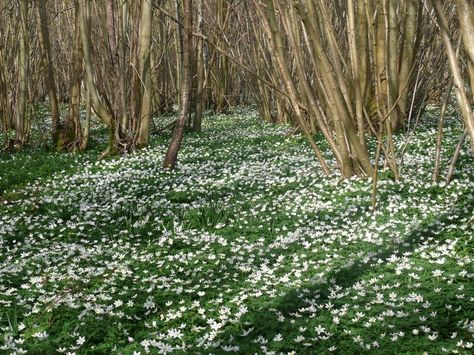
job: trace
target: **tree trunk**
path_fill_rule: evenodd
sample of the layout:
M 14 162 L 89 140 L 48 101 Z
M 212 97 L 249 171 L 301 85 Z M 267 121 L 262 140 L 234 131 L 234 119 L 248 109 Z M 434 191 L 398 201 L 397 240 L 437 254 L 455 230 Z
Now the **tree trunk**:
M 201 127 L 204 104 L 203 100 L 204 80 L 204 57 L 203 46 L 204 42 L 202 38 L 197 38 L 196 63 L 197 79 L 196 96 L 195 94 L 196 105 L 196 109 L 193 122 L 193 131 L 201 131 Z M 199 31 L 202 32 L 202 10 L 203 0 L 197 0 L 198 23 L 197 26 Z
M 128 114 L 127 105 L 128 101 L 127 92 L 128 87 L 127 82 L 127 38 L 129 22 L 129 6 L 128 1 L 123 1 L 121 6 L 120 27 L 119 54 L 119 64 L 120 80 L 119 85 L 120 95 L 119 102 L 121 116 L 120 119 L 120 126 L 119 130 L 121 135 L 126 136 L 128 128 Z
M 82 63 L 83 59 L 83 55 L 79 19 L 79 12 L 78 14 L 80 4 L 77 1 L 75 5 L 76 12 L 73 41 L 74 39 L 73 50 L 73 55 L 70 72 L 71 78 L 69 116 L 62 133 L 62 147 L 58 145 L 58 148 L 68 148 L 67 146 L 74 140 L 80 145 L 82 138 L 81 139 L 82 134 L 80 120 L 80 111 L 81 91 L 82 75 L 83 67 Z M 68 147 L 73 149 L 76 147 Z
M 271 53 L 275 60 L 278 69 L 289 96 L 289 100 L 299 124 L 300 128 L 302 129 L 321 165 L 323 171 L 327 176 L 330 175 L 329 168 L 318 146 L 308 129 L 298 102 L 297 101 L 297 92 L 296 88 L 284 59 L 284 55 L 283 40 L 280 33 L 278 32 L 277 23 L 275 15 L 275 8 L 274 3 L 270 0 L 265 1 L 266 6 L 266 10 L 262 9 L 260 4 L 257 3 L 257 0 L 253 0 L 257 10 L 264 21 L 265 25 L 264 28 L 267 32 L 267 35 L 270 40 Z
M 183 70 L 181 82 L 181 104 L 180 113 L 174 129 L 164 161 L 163 167 L 169 169 L 174 169 L 176 165 L 177 157 L 183 138 L 186 121 L 189 112 L 190 102 L 191 80 L 191 67 L 192 45 L 192 0 L 183 0 L 184 23 L 183 44 Z
M 50 104 L 50 108 L 52 121 L 52 132 L 51 130 L 53 146 L 57 146 L 60 132 L 60 122 L 56 87 L 52 62 L 51 48 L 49 34 L 49 29 L 45 3 L 47 2 L 39 0 L 35 0 L 37 9 L 37 18 L 39 31 L 39 35 L 42 51 L 42 55 L 44 78 L 47 87 Z
M 363 34 L 358 34 L 356 27 L 356 18 L 363 21 L 359 25 L 363 26 L 365 19 L 365 14 L 363 17 L 359 16 L 356 12 L 357 9 L 354 3 L 354 0 L 347 0 L 348 12 L 348 33 L 350 57 L 351 61 L 354 86 L 355 110 L 360 143 L 366 150 L 367 148 L 365 137 L 365 121 L 363 111 L 364 105 L 363 86 L 361 78 L 366 72 L 360 68 L 365 68 L 365 62 L 367 47 L 367 41 L 361 41 Z M 362 62 L 362 66 L 360 63 L 360 58 Z
M 113 117 L 112 115 L 103 104 L 100 99 L 94 80 L 93 65 L 91 57 L 90 48 L 91 47 L 90 40 L 89 27 L 87 15 L 89 2 L 85 2 L 84 4 L 80 4 L 78 8 L 79 14 L 79 18 L 80 30 L 86 73 L 86 81 L 89 93 L 90 93 L 93 107 L 95 111 L 105 124 L 110 127 L 113 123 Z
M 457 10 L 458 16 L 460 21 L 461 33 L 465 53 L 467 57 L 469 77 L 470 77 L 471 90 L 474 90 L 474 25 L 474 7 L 473 3 L 467 0 L 456 0 Z
M 444 42 L 450 68 L 453 75 L 453 78 L 456 89 L 456 95 L 463 117 L 465 124 L 465 128 L 470 138 L 472 151 L 474 152 L 474 119 L 470 101 L 468 98 L 464 85 L 464 81 L 462 75 L 458 59 L 456 57 L 455 50 L 449 35 L 449 25 L 443 10 L 443 6 L 440 0 L 433 0 L 433 4 L 438 21 L 439 22 L 441 35 Z M 465 36 L 473 35 L 465 33 Z
M 385 67 L 387 75 L 387 109 L 389 116 L 389 122 L 391 131 L 397 130 L 400 126 L 400 121 L 398 107 L 396 103 L 398 95 L 398 82 L 399 78 L 398 73 L 398 60 L 397 56 L 398 46 L 398 28 L 396 6 L 394 0 L 384 0 L 384 13 L 386 32 L 385 63 Z
M 406 115 L 409 89 L 408 85 L 413 67 L 414 63 L 416 49 L 415 45 L 418 26 L 417 22 L 419 5 L 417 4 L 417 0 L 406 0 L 406 17 L 404 27 L 403 43 L 400 61 L 399 84 L 399 91 L 400 99 L 398 104 L 401 116 L 401 123 L 403 124 L 405 120 L 404 118 Z
M 20 24 L 21 28 L 20 32 L 19 63 L 19 78 L 18 101 L 18 105 L 16 113 L 16 126 L 15 143 L 17 148 L 21 148 L 27 140 L 26 127 L 27 123 L 26 116 L 26 110 L 28 95 L 28 69 L 29 65 L 28 56 L 28 41 L 29 37 L 28 20 L 28 0 L 19 0 L 20 18 Z
M 150 133 L 151 105 L 152 92 L 151 77 L 151 67 L 150 63 L 152 19 L 153 11 L 152 4 L 152 0 L 143 0 L 142 2 L 140 28 L 139 33 L 139 70 L 141 78 L 141 99 L 138 122 L 139 122 L 139 133 L 137 143 L 139 147 L 144 147 L 148 145 Z
M 92 106 L 95 112 L 99 117 L 109 128 L 109 135 L 108 148 L 100 155 L 103 156 L 112 155 L 117 153 L 117 148 L 116 125 L 114 114 L 107 108 L 111 105 L 106 106 L 101 102 L 97 87 L 94 81 L 94 77 L 93 66 L 91 56 L 91 48 L 88 17 L 89 9 L 89 2 L 87 1 L 79 5 L 79 20 L 81 37 L 86 75 L 87 90 L 91 98 Z

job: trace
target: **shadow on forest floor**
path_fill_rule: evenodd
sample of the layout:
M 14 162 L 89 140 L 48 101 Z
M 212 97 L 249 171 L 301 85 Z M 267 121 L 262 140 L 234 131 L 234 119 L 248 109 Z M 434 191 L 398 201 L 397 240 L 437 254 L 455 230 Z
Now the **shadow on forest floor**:
M 336 281 L 332 283 L 310 282 L 288 292 L 283 296 L 272 300 L 270 305 L 261 306 L 257 311 L 252 310 L 241 321 L 253 328 L 252 333 L 254 337 L 262 336 L 269 341 L 278 334 L 291 334 L 297 332 L 298 323 L 292 324 L 287 321 L 279 323 L 274 314 L 278 312 L 285 316 L 296 313 L 310 305 L 304 299 L 317 295 L 318 303 L 322 303 L 330 299 L 330 287 L 334 285 L 344 288 L 349 288 L 375 270 L 387 264 L 381 263 L 375 266 L 371 266 L 361 260 L 357 260 L 350 266 L 329 273 L 325 276 L 326 280 Z M 422 236 L 426 239 L 430 237 L 439 240 L 445 239 L 444 234 L 452 231 L 445 231 L 447 225 L 452 226 L 462 226 L 465 218 L 465 211 L 474 211 L 474 200 L 467 196 L 463 195 L 448 213 L 433 219 L 429 217 L 400 242 L 373 255 L 372 260 L 385 260 L 393 254 L 400 255 L 414 250 Z M 254 351 L 259 344 L 250 344 L 249 339 L 236 334 L 231 327 L 222 335 L 222 339 L 235 338 L 233 342 L 240 346 L 241 351 Z M 453 325 L 464 318 L 443 320 L 447 332 L 451 331 Z M 295 350 L 291 346 L 279 349 L 279 351 L 288 351 Z M 467 308 L 474 312 L 474 305 Z M 440 311 L 445 311 L 444 306 L 440 307 Z M 338 301 L 330 300 L 336 304 Z

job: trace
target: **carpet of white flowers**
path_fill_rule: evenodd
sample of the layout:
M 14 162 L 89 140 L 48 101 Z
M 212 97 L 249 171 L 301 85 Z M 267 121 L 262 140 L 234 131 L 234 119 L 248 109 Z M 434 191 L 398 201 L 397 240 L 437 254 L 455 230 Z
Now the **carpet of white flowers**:
M 207 116 L 203 133 L 186 135 L 176 172 L 164 171 L 161 167 L 167 139 L 155 138 L 151 148 L 125 157 L 98 161 L 72 157 L 75 168 L 38 179 L 0 200 L 0 353 L 64 354 L 220 354 L 224 353 L 295 354 L 356 353 L 385 354 L 448 353 L 471 354 L 474 350 L 474 161 L 466 142 L 453 183 L 431 183 L 432 162 L 436 122 L 420 127 L 408 141 L 400 182 L 394 182 L 385 169 L 380 172 L 378 211 L 371 214 L 371 179 L 342 180 L 336 174 L 325 179 L 310 148 L 301 136 L 289 134 L 291 128 L 260 123 L 253 111 L 239 111 L 234 114 Z M 445 131 L 444 169 L 460 133 L 453 118 Z M 401 148 L 407 140 L 403 134 L 396 139 Z

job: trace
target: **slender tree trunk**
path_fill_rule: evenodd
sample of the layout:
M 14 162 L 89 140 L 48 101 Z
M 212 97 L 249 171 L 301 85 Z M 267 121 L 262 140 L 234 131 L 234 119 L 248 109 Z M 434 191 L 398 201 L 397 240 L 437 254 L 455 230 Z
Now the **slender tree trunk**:
M 73 56 L 71 65 L 70 76 L 71 83 L 70 92 L 70 98 L 69 117 L 62 132 L 63 138 L 61 138 L 63 147 L 58 146 L 58 148 L 66 148 L 75 139 L 80 145 L 81 138 L 80 109 L 82 76 L 83 66 L 83 55 L 79 19 L 79 12 L 78 14 L 80 4 L 77 1 L 75 5 L 76 9 L 76 15 L 75 20 L 73 42 L 74 40 L 73 49 Z
M 120 80 L 119 84 L 120 90 L 120 111 L 121 115 L 120 120 L 120 134 L 126 137 L 128 128 L 128 114 L 127 101 L 128 103 L 127 94 L 128 87 L 127 82 L 127 40 L 129 21 L 129 2 L 126 0 L 122 0 L 120 22 L 120 38 L 118 46 L 119 46 L 119 70 Z
M 363 92 L 361 76 L 365 74 L 361 67 L 359 59 L 361 57 L 360 53 L 366 53 L 368 47 L 362 47 L 363 43 L 359 40 L 362 35 L 357 33 L 356 24 L 356 18 L 365 22 L 365 16 L 361 17 L 357 17 L 356 12 L 356 7 L 353 0 L 347 0 L 348 12 L 348 31 L 350 55 L 351 60 L 354 85 L 355 107 L 356 117 L 360 142 L 364 149 L 367 149 L 365 137 L 365 122 L 363 110 L 364 102 Z M 366 58 L 362 57 L 362 62 L 364 62 Z M 365 62 L 362 66 L 364 67 Z
M 441 162 L 441 153 L 443 132 L 446 113 L 453 85 L 453 80 L 451 79 L 449 83 L 445 98 L 442 105 L 440 115 L 438 126 L 437 136 L 436 140 L 435 157 L 435 164 L 433 173 L 432 178 L 433 182 L 437 182 L 439 177 Z
M 7 86 L 4 71 L 5 73 L 5 67 L 3 61 L 3 56 L 0 50 L 0 121 L 2 124 L 2 132 L 5 136 L 5 142 L 7 142 L 7 135 L 10 128 L 10 121 L 8 117 L 7 108 L 8 95 L 6 86 Z
M 184 69 L 183 66 L 184 47 L 183 40 L 184 42 L 183 35 L 183 28 L 178 24 L 176 28 L 175 39 L 176 65 L 176 92 L 182 88 L 183 73 Z M 183 23 L 182 13 L 181 8 L 182 10 L 181 2 L 180 0 L 176 0 L 175 6 L 176 16 L 179 22 Z M 181 101 L 181 95 L 178 95 L 178 105 L 182 108 Z
M 417 0 L 406 0 L 406 17 L 404 27 L 403 43 L 400 61 L 399 81 L 399 85 L 398 89 L 400 97 L 398 105 L 400 110 L 401 117 L 400 117 L 402 125 L 406 119 L 404 119 L 407 110 L 409 87 L 407 87 L 409 82 L 414 62 L 416 49 L 415 45 L 418 26 L 417 22 L 419 5 Z
M 364 105 L 367 103 L 367 99 L 370 93 L 371 80 L 370 59 L 370 54 L 371 48 L 369 45 L 369 25 L 366 14 L 366 0 L 356 0 L 356 16 L 355 33 L 356 37 L 355 41 L 360 50 L 358 50 L 358 61 L 359 73 L 358 78 L 360 86 L 361 96 L 362 96 Z
M 450 183 L 453 177 L 455 170 L 456 164 L 458 160 L 461 153 L 462 147 L 467 136 L 468 135 L 466 130 L 465 130 L 459 139 L 458 144 L 457 144 L 453 155 L 450 161 L 447 174 L 446 177 L 446 183 Z
M 91 49 L 89 27 L 87 15 L 89 2 L 85 2 L 85 4 L 80 4 L 78 8 L 79 14 L 79 20 L 81 39 L 84 58 L 84 63 L 86 71 L 86 82 L 88 90 L 91 96 L 92 104 L 96 113 L 102 121 L 110 127 L 113 125 L 113 117 L 101 101 L 97 89 L 94 79 L 93 65 L 91 57 Z
M 86 149 L 88 142 L 90 134 L 90 121 L 92 108 L 91 107 L 91 96 L 86 88 L 86 113 L 85 117 L 84 130 L 82 131 L 81 138 L 81 144 L 80 148 L 83 152 Z
M 94 76 L 93 65 L 91 55 L 91 44 L 89 26 L 89 3 L 87 0 L 85 3 L 81 3 L 79 7 L 79 20 L 81 37 L 85 68 L 87 89 L 91 98 L 92 106 L 95 112 L 98 116 L 109 128 L 109 136 L 108 147 L 101 155 L 101 157 L 116 154 L 117 150 L 116 124 L 114 114 L 110 109 L 110 103 L 106 101 L 107 107 L 102 103 L 99 95 L 98 88 L 94 80 Z M 102 89 L 102 94 L 105 94 Z
M 216 112 L 225 112 L 228 106 L 226 98 L 227 80 L 228 82 L 228 73 L 227 58 L 219 54 L 216 61 L 216 69 L 215 73 L 214 78 L 216 94 Z M 219 31 L 224 31 L 226 27 L 227 9 L 227 3 L 223 0 L 217 0 L 216 7 L 216 16 L 219 28 Z M 218 40 L 217 42 L 219 43 L 222 41 Z
M 396 5 L 394 0 L 384 0 L 384 9 L 386 32 L 386 42 L 385 65 L 387 73 L 387 108 L 389 111 L 389 121 L 391 130 L 394 131 L 400 127 L 400 117 L 398 109 L 398 105 L 394 107 L 398 96 L 398 82 L 399 78 L 398 73 L 398 58 L 397 54 L 398 50 L 398 23 L 396 11 Z
M 443 6 L 440 0 L 433 0 L 433 4 L 438 21 L 439 22 L 441 35 L 444 42 L 450 68 L 453 75 L 454 84 L 456 88 L 456 96 L 464 119 L 466 131 L 470 138 L 472 151 L 474 152 L 474 119 L 470 101 L 466 92 L 459 63 L 456 57 L 455 50 L 448 32 L 449 28 L 448 21 L 444 13 Z
M 468 61 L 468 71 L 470 79 L 471 90 L 474 90 L 474 5 L 472 1 L 466 0 L 456 0 L 457 10 L 458 15 L 460 22 L 462 40 L 463 40 L 464 51 L 466 54 Z
M 18 100 L 18 105 L 16 113 L 16 127 L 15 143 L 18 148 L 22 147 L 26 141 L 27 137 L 27 126 L 26 111 L 28 96 L 28 72 L 29 66 L 28 53 L 29 47 L 28 11 L 29 0 L 19 0 L 20 18 L 20 24 L 21 28 L 20 33 L 19 56 L 19 77 Z
M 197 78 L 197 83 L 195 99 L 196 101 L 196 109 L 193 122 L 193 131 L 201 131 L 201 127 L 204 104 L 203 100 L 204 80 L 204 55 L 203 48 L 204 42 L 202 38 L 197 38 L 196 64 Z M 202 22 L 203 24 L 202 14 L 203 0 L 197 0 L 198 23 L 197 25 L 199 32 L 202 32 Z
M 150 133 L 151 107 L 152 90 L 151 79 L 151 41 L 152 19 L 153 11 L 152 0 L 143 0 L 142 2 L 140 27 L 139 34 L 140 41 L 139 46 L 139 70 L 141 78 L 141 98 L 139 123 L 140 121 L 138 139 L 137 143 L 139 147 L 144 147 L 148 145 Z
M 56 86 L 52 62 L 50 39 L 48 22 L 46 10 L 46 1 L 35 0 L 37 9 L 37 17 L 39 32 L 39 37 L 42 49 L 43 56 L 42 54 L 44 76 L 44 80 L 46 84 L 48 92 L 52 122 L 52 131 L 51 129 L 53 146 L 57 146 L 60 133 L 60 121 Z
M 181 84 L 181 107 L 179 117 L 176 123 L 170 143 L 164 160 L 163 167 L 169 169 L 174 169 L 176 165 L 177 157 L 184 135 L 184 130 L 190 106 L 191 76 L 192 36 L 192 0 L 183 0 L 184 24 L 183 37 L 183 72 Z
M 106 9 L 105 13 L 107 25 L 108 46 L 107 50 L 109 55 L 110 61 L 114 67 L 117 65 L 117 52 L 116 29 L 115 22 L 116 13 L 114 4 L 114 0 L 106 0 Z

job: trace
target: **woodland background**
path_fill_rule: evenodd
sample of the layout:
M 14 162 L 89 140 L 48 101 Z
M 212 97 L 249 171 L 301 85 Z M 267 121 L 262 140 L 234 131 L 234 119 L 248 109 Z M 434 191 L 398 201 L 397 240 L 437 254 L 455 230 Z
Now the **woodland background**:
M 0 0 L 0 352 L 11 354 L 189 354 L 193 353 L 286 354 L 471 354 L 474 347 L 474 95 L 474 1 L 465 0 Z
M 412 129 L 428 103 L 435 103 L 442 107 L 436 153 L 433 159 L 438 162 L 445 110 L 453 89 L 465 128 L 461 141 L 468 137 L 474 149 L 474 127 L 471 104 L 474 79 L 474 46 L 470 37 L 474 26 L 472 1 L 425 1 L 407 0 L 327 1 L 323 0 L 259 1 L 1 1 L 0 6 L 0 114 L 6 149 L 21 149 L 28 141 L 31 124 L 38 104 L 49 104 L 51 114 L 51 148 L 61 150 L 74 151 L 87 149 L 91 111 L 109 128 L 109 145 L 103 155 L 122 154 L 148 145 L 150 134 L 154 129 L 152 117 L 179 108 L 181 116 L 176 121 L 164 166 L 174 167 L 186 125 L 199 132 L 204 111 L 224 112 L 230 107 L 238 105 L 256 105 L 263 120 L 271 122 L 288 122 L 305 135 L 326 174 L 331 170 L 321 153 L 313 134 L 319 131 L 330 148 L 343 176 L 362 175 L 373 176 L 381 155 L 397 180 L 399 175 L 393 137 L 395 131 Z M 375 158 L 367 151 L 367 136 L 376 137 L 379 146 Z M 81 107 L 86 107 L 86 117 L 81 117 Z

